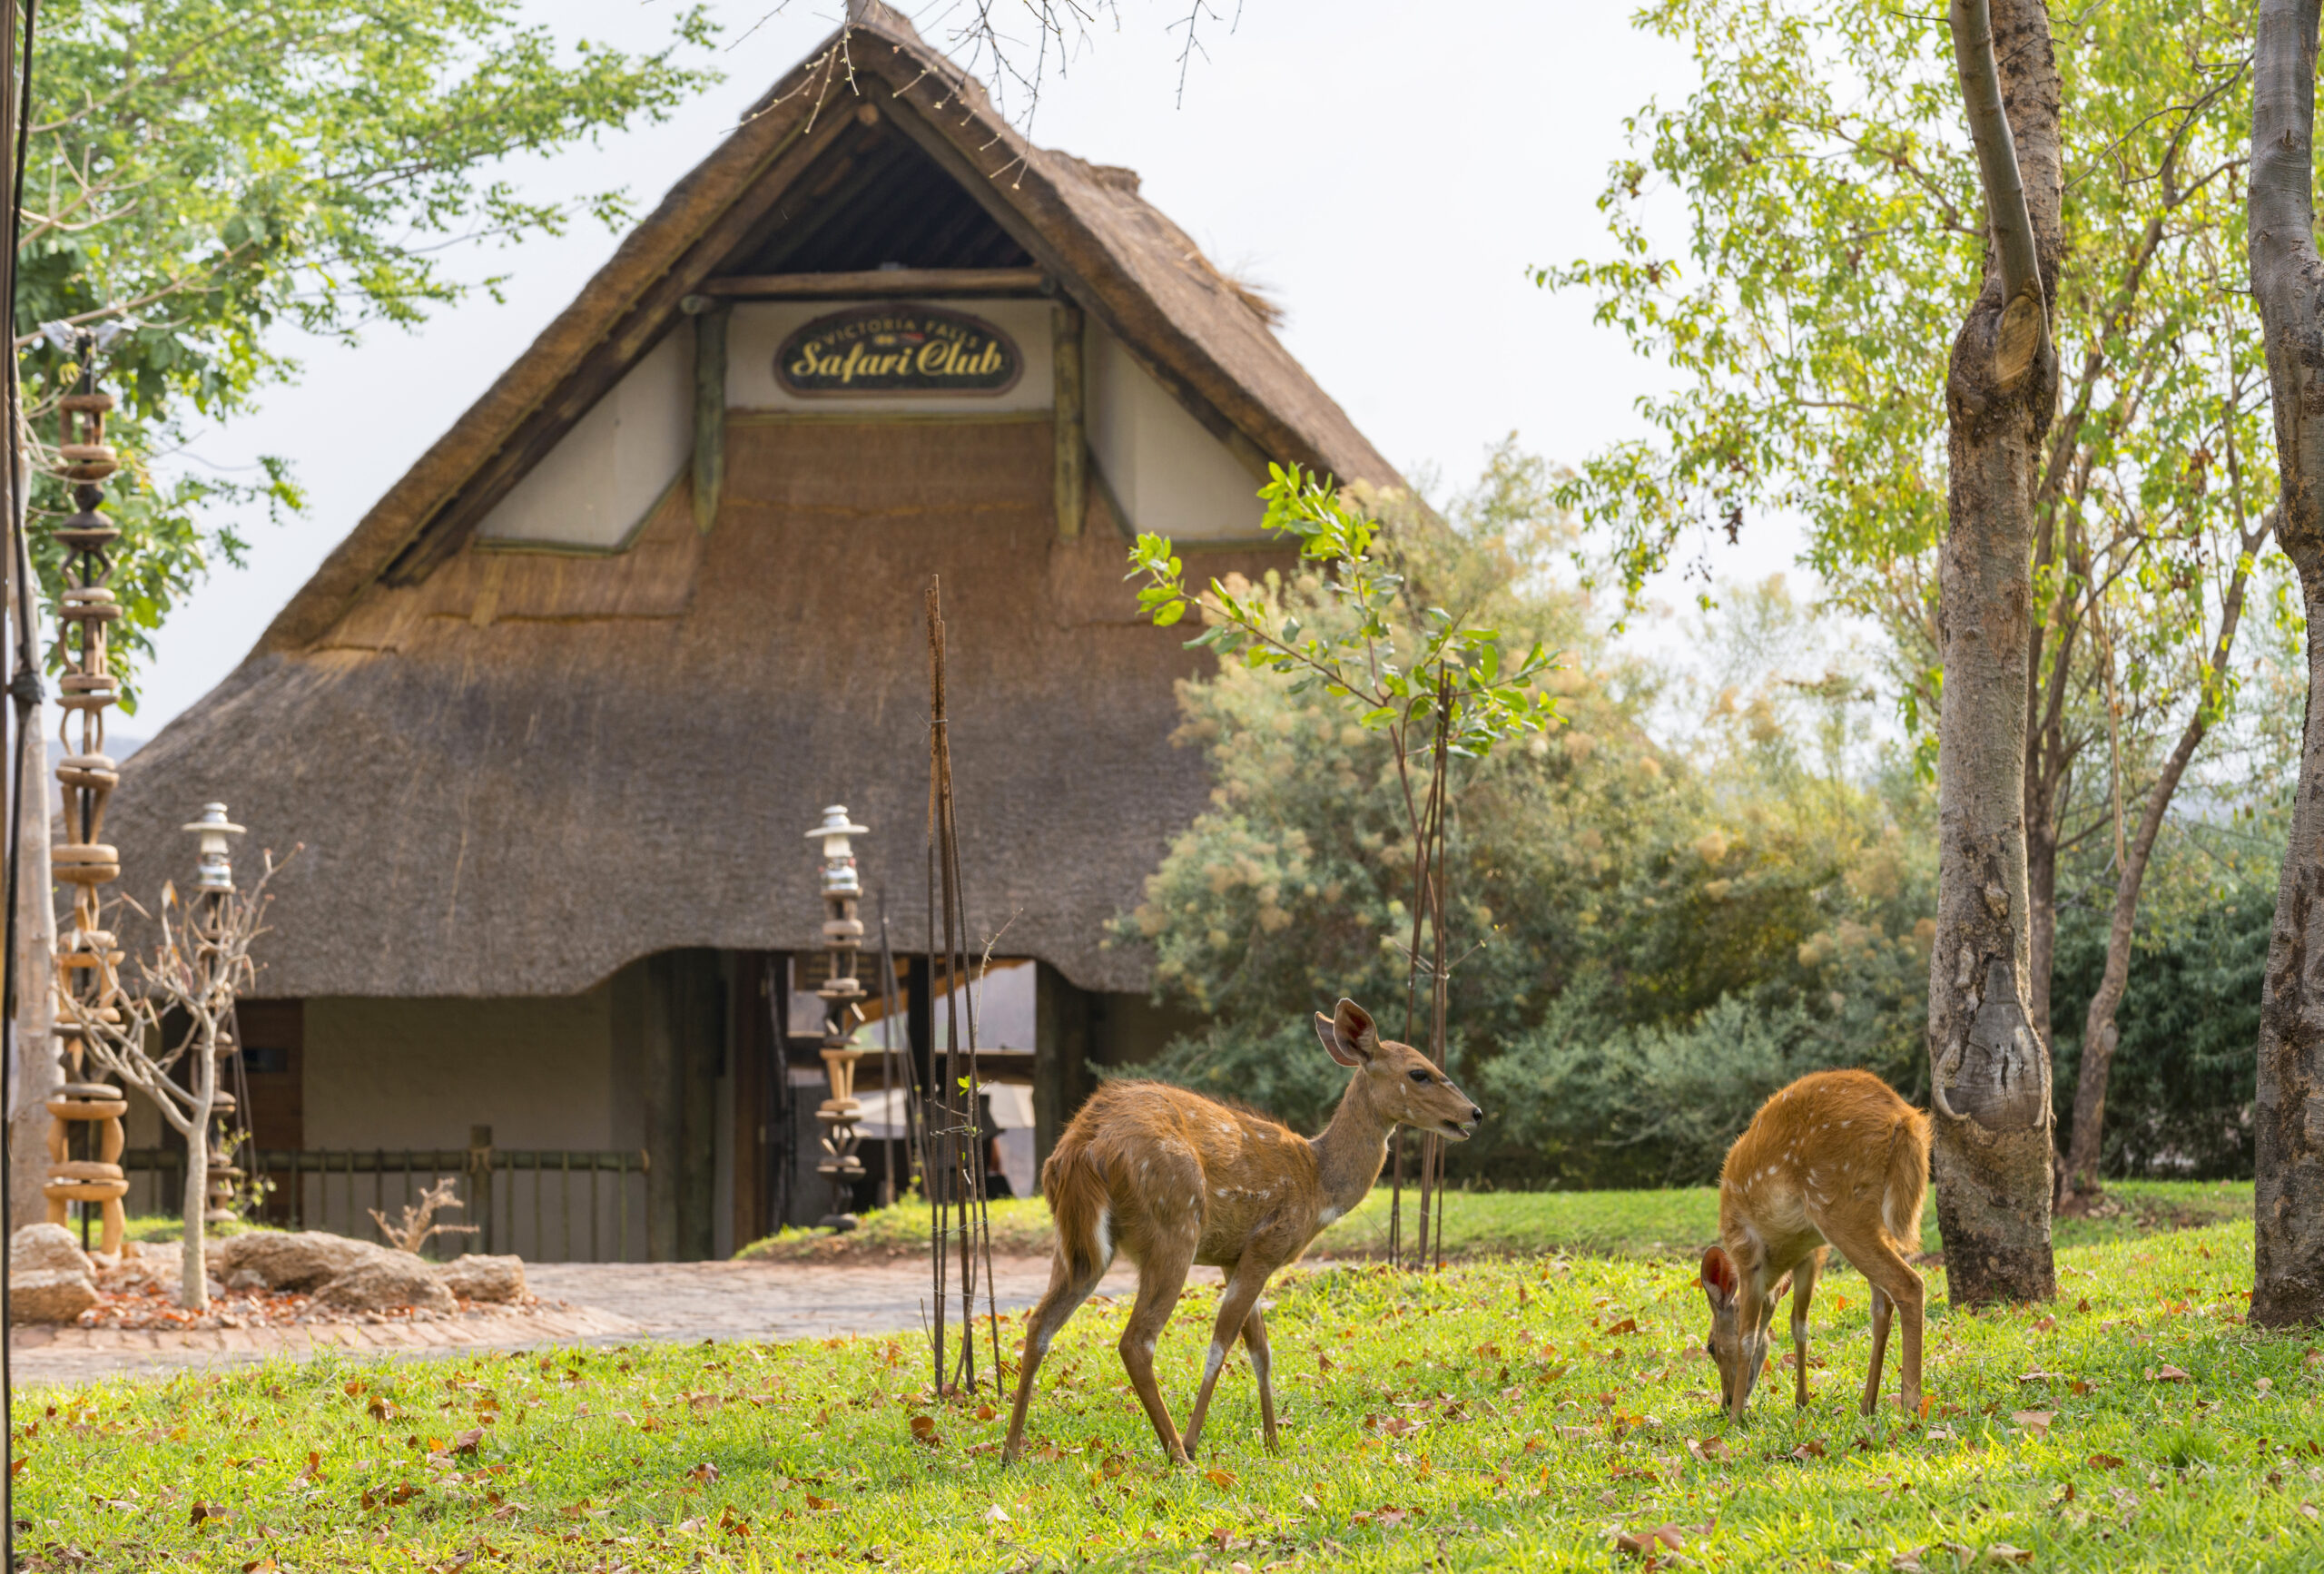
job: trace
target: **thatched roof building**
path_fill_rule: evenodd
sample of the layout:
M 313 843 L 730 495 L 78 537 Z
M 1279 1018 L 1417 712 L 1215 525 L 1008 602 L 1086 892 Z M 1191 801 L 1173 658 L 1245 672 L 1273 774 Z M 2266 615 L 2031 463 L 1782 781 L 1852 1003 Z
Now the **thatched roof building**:
M 971 918 L 1086 996 L 1141 991 L 1142 959 L 1099 939 L 1206 794 L 1202 761 L 1171 746 L 1174 679 L 1196 669 L 1180 633 L 1145 626 L 1122 576 L 1128 536 L 1160 529 L 1220 572 L 1285 562 L 1259 535 L 1254 490 L 1270 459 L 1385 484 L 1393 471 L 1275 338 L 1261 309 L 1139 193 L 1137 175 L 1029 144 L 947 61 L 890 15 L 844 30 L 781 82 L 633 232 L 569 306 L 358 523 L 228 679 L 127 762 L 113 823 L 133 888 L 176 869 L 190 809 L 222 798 L 266 846 L 305 849 L 279 881 L 263 989 L 331 1008 L 384 1045 L 386 1001 L 451 1002 L 581 998 L 657 954 L 803 952 L 820 943 L 814 863 L 802 835 L 825 803 L 843 802 L 873 829 L 860 849 L 866 886 L 884 892 L 901 949 L 919 949 L 927 747 L 923 589 L 940 575 L 949 625 L 953 733 Z M 860 346 L 899 339 L 908 348 L 951 336 L 959 352 L 886 375 Z M 318 1023 L 309 1011 L 303 1146 L 319 1142 Z M 487 1117 L 442 1117 L 446 1138 Z M 625 1076 L 617 1025 L 607 1075 Z

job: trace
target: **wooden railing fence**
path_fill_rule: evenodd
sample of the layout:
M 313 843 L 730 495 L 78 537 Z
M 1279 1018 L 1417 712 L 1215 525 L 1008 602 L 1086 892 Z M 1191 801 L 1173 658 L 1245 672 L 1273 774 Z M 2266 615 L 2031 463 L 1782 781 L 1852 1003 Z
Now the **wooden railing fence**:
M 261 1215 L 271 1223 L 379 1240 L 369 1209 L 395 1219 L 441 1177 L 453 1177 L 461 1207 L 438 1213 L 441 1222 L 477 1225 L 477 1233 L 439 1235 L 428 1243 L 425 1254 L 442 1260 L 468 1252 L 514 1253 L 534 1262 L 621 1262 L 655 1260 L 645 1201 L 646 1154 L 638 1150 L 507 1149 L 482 1146 L 463 1149 L 331 1149 L 261 1150 L 248 1156 L 253 1173 L 272 1185 Z M 133 1215 L 180 1212 L 185 1158 L 180 1150 L 129 1149 L 121 1159 L 133 1185 L 126 1205 Z

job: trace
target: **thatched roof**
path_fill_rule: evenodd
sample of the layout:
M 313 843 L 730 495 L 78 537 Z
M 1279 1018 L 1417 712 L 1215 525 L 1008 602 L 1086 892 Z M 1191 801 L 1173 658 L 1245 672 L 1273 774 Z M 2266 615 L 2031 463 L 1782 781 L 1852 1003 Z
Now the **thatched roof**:
M 483 512 L 677 320 L 678 302 L 714 276 L 763 268 L 823 192 L 796 187 L 865 136 L 900 133 L 980 203 L 990 220 L 1225 442 L 1351 479 L 1393 482 L 1394 473 L 1185 235 L 1137 195 L 1136 176 L 1028 145 L 950 64 L 897 25 L 849 27 L 783 81 L 664 201 L 558 318 L 354 527 L 226 681 L 128 762 L 110 828 L 140 899 L 187 861 L 176 828 L 202 801 L 222 797 L 265 845 L 306 847 L 280 884 L 261 992 L 282 995 L 513 996 L 578 991 L 635 958 L 676 947 L 810 949 L 820 942 L 806 830 L 824 803 L 842 801 L 875 829 L 863 849 L 866 878 L 888 891 L 900 949 L 920 949 L 927 688 L 920 602 L 931 573 L 942 575 L 950 623 L 955 743 L 971 920 L 1006 932 L 1003 952 L 1042 956 L 1086 988 L 1141 988 L 1143 961 L 1098 939 L 1207 792 L 1200 759 L 1170 747 L 1173 678 L 1196 670 L 1177 633 L 1143 626 L 1121 575 L 1121 538 L 1100 497 L 1079 540 L 1058 540 L 1047 507 L 1052 435 L 1046 418 L 969 427 L 881 422 L 729 427 L 727 487 L 714 530 L 695 532 L 683 486 L 628 551 L 600 559 L 480 550 L 470 536 Z M 1221 555 L 1218 570 L 1269 560 Z

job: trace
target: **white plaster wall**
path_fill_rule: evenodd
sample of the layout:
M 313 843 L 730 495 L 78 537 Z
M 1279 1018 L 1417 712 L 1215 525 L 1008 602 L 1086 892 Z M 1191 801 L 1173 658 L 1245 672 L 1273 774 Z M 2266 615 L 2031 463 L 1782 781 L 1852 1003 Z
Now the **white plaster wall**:
M 643 1136 L 634 1108 L 622 1120 L 615 1100 L 610 987 L 575 997 L 497 999 L 312 999 L 305 1004 L 304 1136 L 309 1148 L 466 1148 L 471 1125 L 490 1125 L 499 1148 L 604 1149 L 637 1146 Z
M 694 332 L 689 320 L 673 330 L 535 466 L 487 515 L 478 529 L 484 539 L 510 543 L 537 543 L 609 550 L 621 546 L 691 459 Z
M 775 376 L 775 357 L 784 339 L 811 320 L 857 306 L 901 304 L 886 300 L 739 302 L 732 310 L 728 330 L 728 401 L 730 408 L 868 416 L 893 413 L 963 414 L 1040 411 L 1052 408 L 1054 391 L 1052 307 L 1046 300 L 989 300 L 931 298 L 915 302 L 979 318 L 999 328 L 1014 341 L 1022 358 L 1023 374 L 1007 392 L 990 396 L 953 394 L 805 397 L 784 390 Z
M 1131 530 L 1166 535 L 1176 540 L 1256 539 L 1261 536 L 1264 508 L 1256 497 L 1259 482 L 1099 325 L 1089 324 L 1085 349 L 1089 447 Z

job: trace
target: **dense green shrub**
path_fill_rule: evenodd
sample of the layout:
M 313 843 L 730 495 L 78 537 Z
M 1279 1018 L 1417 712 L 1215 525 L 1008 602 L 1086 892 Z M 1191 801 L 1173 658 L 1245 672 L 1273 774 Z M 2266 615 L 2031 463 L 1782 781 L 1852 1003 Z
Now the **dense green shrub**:
M 1593 628 L 1586 598 L 1541 571 L 1560 531 L 1540 467 L 1504 450 L 1482 487 L 1443 518 L 1410 508 L 1393 542 L 1416 605 L 1458 605 L 1521 645 L 1538 638 L 1566 654 L 1550 682 L 1565 711 L 1562 729 L 1455 765 L 1449 826 L 1452 1068 L 1489 1107 L 1485 1134 L 1453 1152 L 1455 1178 L 1494 1185 L 1699 1179 L 1786 1067 L 1870 1064 L 1913 1087 L 1925 1000 L 1932 841 L 1925 787 L 1863 742 L 1863 683 L 1829 666 L 1779 582 L 1738 593 L 1707 630 L 1709 676 L 1693 682 L 1614 651 Z M 1311 1130 L 1322 1124 L 1345 1080 L 1314 1044 L 1308 1016 L 1344 993 L 1371 1005 L 1392 1037 L 1406 1035 L 1406 948 L 1413 942 L 1411 847 L 1388 746 L 1327 697 L 1236 664 L 1181 686 L 1181 745 L 1204 749 L 1215 772 L 1213 804 L 1175 842 L 1111 943 L 1150 947 L 1160 996 L 1212 1019 L 1138 1070 L 1256 1104 Z M 1335 615 L 1313 580 L 1261 585 L 1310 621 Z
M 2104 1123 L 2102 1173 L 2107 1176 L 2249 1177 L 2253 1172 L 2253 1114 L 2259 1008 L 2275 898 L 2273 883 L 2248 873 L 2216 901 L 2182 915 L 2168 914 L 2136 943 L 2126 993 L 2116 1016 L 2120 1038 L 2112 1064 Z M 2086 1010 L 2102 973 L 2106 937 L 2104 914 L 2079 908 L 2062 912 L 2056 957 L 2053 1043 L 2055 1104 L 2062 1127 L 2071 1118 Z

